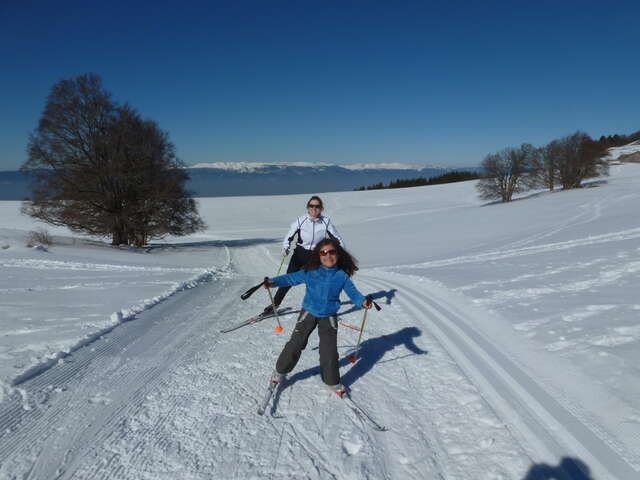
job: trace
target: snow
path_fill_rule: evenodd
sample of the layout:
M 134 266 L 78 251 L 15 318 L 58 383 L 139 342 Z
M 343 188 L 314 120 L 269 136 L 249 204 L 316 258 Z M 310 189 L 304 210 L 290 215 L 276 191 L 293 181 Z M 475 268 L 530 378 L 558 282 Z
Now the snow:
M 321 162 L 214 162 L 206 163 L 191 164 L 188 168 L 199 168 L 220 169 L 247 173 L 248 172 L 255 172 L 262 169 L 267 169 L 271 167 L 279 168 L 288 167 L 304 167 L 308 168 L 331 167 L 340 167 L 349 170 L 386 169 L 397 170 L 418 170 L 428 168 L 435 168 L 450 169 L 450 167 L 441 167 L 429 165 L 421 165 L 397 163 L 361 163 L 340 165 L 331 163 Z
M 640 140 L 636 141 L 623 146 L 617 147 L 613 147 L 608 149 L 608 154 L 605 158 L 611 162 L 618 160 L 622 156 L 630 155 L 636 153 L 640 152 Z
M 333 166 L 333 164 L 320 162 L 316 163 L 308 162 L 239 162 L 205 162 L 188 166 L 188 168 L 199 168 L 220 169 L 241 172 L 253 172 L 270 167 L 285 167 L 289 166 L 304 167 L 322 167 Z
M 322 194 L 327 212 L 362 266 L 353 279 L 362 292 L 373 294 L 383 310 L 369 313 L 357 364 L 348 363 L 359 332 L 343 327 L 338 334 L 342 378 L 355 401 L 390 430 L 377 433 L 322 387 L 317 367 L 317 337 L 314 333 L 299 363 L 262 418 L 255 413 L 276 358 L 291 332 L 304 291 L 300 286 L 290 291 L 285 303 L 295 309 L 280 318 L 286 332 L 276 335 L 272 319 L 222 335 L 220 330 L 248 318 L 268 303 L 262 290 L 243 303 L 238 295 L 278 268 L 281 240 L 291 220 L 303 212 L 308 195 L 199 199 L 199 207 L 210 229 L 187 238 L 168 238 L 145 249 L 117 247 L 46 226 L 55 243 L 42 249 L 26 247 L 27 232 L 43 226 L 19 214 L 19 202 L 0 203 L 0 478 L 112 478 L 143 479 L 266 478 L 371 479 L 386 478 L 503 479 L 560 478 L 562 468 L 566 478 L 640 479 L 640 317 L 640 215 L 640 164 L 612 165 L 610 178 L 591 182 L 592 189 L 530 193 L 509 204 L 486 204 L 478 200 L 473 182 L 404 189 Z M 359 326 L 363 313 L 345 302 L 340 321 Z

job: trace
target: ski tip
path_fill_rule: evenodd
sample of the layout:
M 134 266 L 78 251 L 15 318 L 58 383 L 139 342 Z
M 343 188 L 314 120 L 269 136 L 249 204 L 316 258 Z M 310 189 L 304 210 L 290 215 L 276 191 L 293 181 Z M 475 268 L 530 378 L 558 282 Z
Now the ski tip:
M 276 333 L 281 333 L 283 331 L 283 327 L 279 326 L 276 326 L 275 329 L 274 329 Z

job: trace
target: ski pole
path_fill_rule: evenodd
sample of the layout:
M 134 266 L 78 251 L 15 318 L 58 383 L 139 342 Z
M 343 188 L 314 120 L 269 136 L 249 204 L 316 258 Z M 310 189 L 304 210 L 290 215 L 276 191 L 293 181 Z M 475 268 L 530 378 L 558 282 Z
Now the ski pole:
M 354 354 L 348 357 L 348 361 L 351 363 L 355 363 L 357 361 L 359 349 L 360 342 L 364 331 L 367 313 L 369 309 L 365 309 L 363 317 L 360 328 L 360 331 L 356 347 Z M 369 294 L 366 298 L 367 301 L 372 303 L 376 310 L 380 312 L 381 308 L 378 304 L 374 302 Z
M 280 274 L 281 269 L 283 265 L 285 257 L 284 253 L 282 256 L 282 257 L 276 276 L 279 276 Z
M 283 328 L 280 323 L 279 318 L 278 312 L 274 302 L 273 296 L 270 288 L 267 283 L 267 289 L 275 317 L 276 319 L 277 325 L 274 330 L 278 333 L 283 332 Z M 263 284 L 269 280 L 268 277 L 265 277 Z
M 347 358 L 350 363 L 356 363 L 359 349 L 359 346 L 364 328 L 366 320 L 368 309 L 365 309 L 365 310 L 361 324 L 360 329 L 360 331 L 355 351 L 355 353 Z

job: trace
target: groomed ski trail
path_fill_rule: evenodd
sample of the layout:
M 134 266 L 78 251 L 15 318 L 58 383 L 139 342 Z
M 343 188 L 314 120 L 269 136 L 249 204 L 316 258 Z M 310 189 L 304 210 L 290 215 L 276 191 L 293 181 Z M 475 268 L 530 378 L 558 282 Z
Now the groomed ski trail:
M 278 354 L 292 331 L 296 310 L 281 319 L 286 332 L 276 335 L 269 320 L 223 335 L 220 328 L 246 318 L 266 305 L 266 296 L 257 294 L 245 303 L 238 296 L 277 263 L 262 246 L 232 249 L 231 274 L 177 294 L 70 356 L 65 362 L 21 385 L 27 397 L 15 399 L 13 413 L 3 409 L 0 418 L 18 418 L 0 434 L 0 477 L 32 479 L 160 479 L 251 478 L 466 479 L 470 478 L 521 479 L 532 464 L 531 447 L 512 429 L 511 418 L 487 399 L 483 383 L 466 372 L 464 361 L 433 326 L 429 291 L 417 292 L 409 277 L 363 270 L 354 279 L 363 293 L 376 293 L 383 312 L 370 312 L 357 364 L 345 360 L 355 345 L 357 332 L 342 328 L 339 333 L 342 379 L 356 402 L 390 430 L 378 433 L 320 385 L 315 333 L 296 368 L 274 396 L 263 417 L 255 413 Z M 362 312 L 345 303 L 341 320 L 358 325 Z M 295 308 L 300 305 L 304 288 L 291 290 L 286 301 Z
M 44 479 L 273 478 L 398 478 L 420 478 L 426 472 L 438 479 L 437 462 L 424 439 L 418 447 L 419 457 L 408 461 L 412 448 L 402 444 L 388 446 L 376 437 L 353 412 L 343 408 L 319 384 L 316 370 L 317 357 L 309 350 L 297 370 L 303 376 L 279 393 L 277 414 L 260 418 L 254 413 L 266 379 L 296 316 L 282 317 L 288 332 L 278 337 L 268 321 L 238 331 L 238 335 L 219 334 L 221 326 L 232 324 L 263 307 L 264 297 L 241 304 L 239 294 L 252 282 L 256 271 L 269 271 L 272 267 L 261 246 L 234 251 L 230 274 L 176 294 L 65 358 L 63 362 L 18 385 L 14 396 L 0 406 L 0 419 L 4 428 L 0 434 L 0 478 Z M 291 296 L 291 303 L 300 304 L 302 290 Z M 388 451 L 394 452 L 401 463 L 394 462 Z
M 174 295 L 155 307 L 139 314 L 137 318 L 121 325 L 68 356 L 57 365 L 22 383 L 16 389 L 21 395 L 15 394 L 0 406 L 0 423 L 3 433 L 0 437 L 0 477 L 12 478 L 20 472 L 21 478 L 34 479 L 69 478 L 77 466 L 94 446 L 105 440 L 124 418 L 134 417 L 150 393 L 161 387 L 163 374 L 174 365 L 184 361 L 190 351 L 189 345 L 199 328 L 210 321 L 211 295 L 228 283 L 226 279 L 218 278 L 206 284 Z M 172 322 L 177 314 L 183 314 L 183 322 Z M 183 303 L 186 298 L 190 306 L 185 310 Z
M 525 368 L 502 352 L 472 324 L 485 319 L 470 318 L 463 305 L 457 305 L 446 294 L 446 290 L 422 278 L 395 273 L 369 271 L 366 278 L 371 285 L 389 291 L 397 291 L 398 304 L 423 322 L 465 373 L 471 382 L 477 385 L 487 403 L 505 423 L 535 463 L 542 461 L 552 465 L 557 464 L 564 458 L 577 459 L 587 465 L 594 478 L 601 478 L 625 480 L 638 477 L 640 473 L 627 459 L 626 451 L 610 437 L 593 425 L 583 422 L 572 410 L 571 405 L 565 405 L 526 372 Z M 564 472 L 570 480 L 577 478 L 568 472 Z

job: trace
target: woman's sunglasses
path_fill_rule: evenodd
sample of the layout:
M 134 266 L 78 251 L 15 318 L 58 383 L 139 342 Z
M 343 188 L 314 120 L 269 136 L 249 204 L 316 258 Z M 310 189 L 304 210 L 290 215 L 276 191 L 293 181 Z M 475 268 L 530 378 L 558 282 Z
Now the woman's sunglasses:
M 309 204 L 308 203 L 307 208 L 317 208 L 319 209 L 323 207 L 319 204 Z
M 320 250 L 319 252 L 320 256 L 332 255 L 333 256 L 337 255 L 337 250 L 335 249 L 331 249 L 329 250 Z

